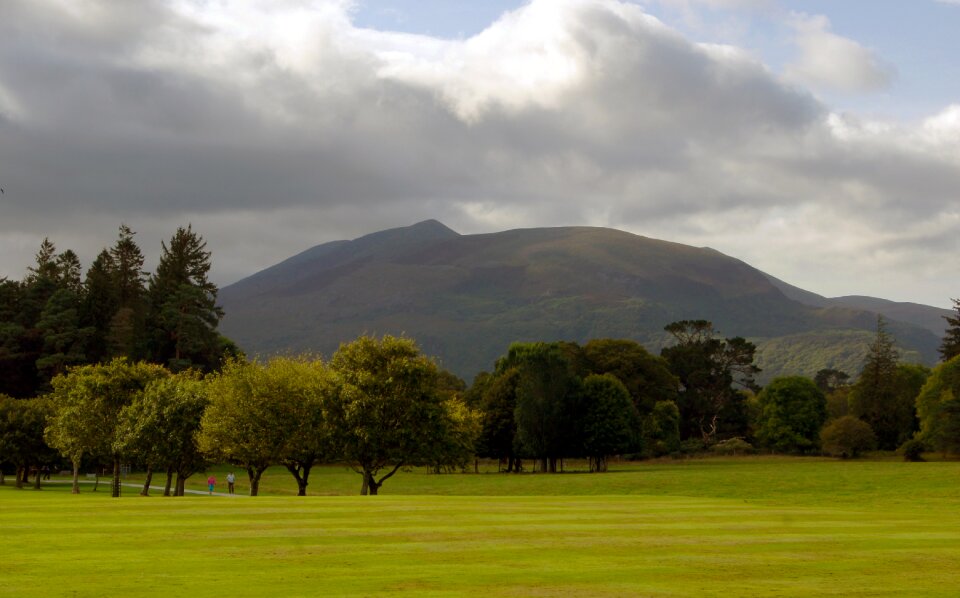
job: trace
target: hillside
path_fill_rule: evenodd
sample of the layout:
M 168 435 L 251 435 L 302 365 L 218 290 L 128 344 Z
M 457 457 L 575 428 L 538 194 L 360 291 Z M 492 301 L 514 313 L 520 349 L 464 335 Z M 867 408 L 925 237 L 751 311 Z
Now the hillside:
M 679 319 L 709 318 L 724 335 L 749 337 L 770 351 L 790 346 L 804 363 L 770 354 L 761 356 L 767 367 L 764 378 L 781 373 L 805 373 L 838 363 L 852 364 L 876 323 L 875 312 L 832 303 L 814 307 L 789 298 L 765 273 L 717 251 L 647 238 L 611 229 L 584 227 L 525 229 L 478 235 L 461 235 L 433 220 L 411 226 L 383 231 L 352 240 L 319 245 L 221 290 L 220 300 L 227 314 L 221 329 L 250 354 L 311 351 L 329 356 L 342 343 L 362 334 L 405 334 L 416 339 L 427 353 L 438 356 L 445 367 L 468 379 L 481 370 L 489 369 L 511 342 L 538 340 L 585 340 L 601 337 L 633 338 L 656 352 L 666 341 L 663 325 Z M 891 331 L 914 358 L 930 364 L 935 360 L 939 337 L 928 329 L 908 322 L 892 322 Z

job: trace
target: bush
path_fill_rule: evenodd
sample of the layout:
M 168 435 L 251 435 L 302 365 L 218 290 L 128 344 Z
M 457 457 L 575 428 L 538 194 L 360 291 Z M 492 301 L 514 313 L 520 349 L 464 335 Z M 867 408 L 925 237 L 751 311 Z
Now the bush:
M 912 462 L 924 462 L 923 454 L 927 449 L 926 445 L 922 441 L 915 439 L 911 439 L 904 443 L 898 450 L 899 453 L 903 455 L 905 461 Z
M 680 443 L 679 450 L 680 454 L 685 455 L 695 455 L 704 452 L 708 447 L 702 439 L 696 438 L 690 438 Z
M 855 458 L 865 451 L 874 449 L 876 445 L 876 437 L 869 424 L 853 416 L 847 415 L 829 422 L 821 431 L 821 443 L 823 451 L 827 454 L 844 458 Z
M 737 437 L 719 442 L 711 447 L 711 450 L 719 454 L 727 455 L 750 454 L 754 452 L 754 447 L 748 442 L 741 438 Z

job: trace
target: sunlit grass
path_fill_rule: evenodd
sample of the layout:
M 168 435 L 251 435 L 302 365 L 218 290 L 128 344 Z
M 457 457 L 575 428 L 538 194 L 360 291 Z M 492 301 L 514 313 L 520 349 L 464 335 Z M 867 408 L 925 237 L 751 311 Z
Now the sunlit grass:
M 227 497 L 141 498 L 129 487 L 120 500 L 110 499 L 107 489 L 70 496 L 68 486 L 45 486 L 41 492 L 0 487 L 0 529 L 3 535 L 0 595 L 101 595 L 306 596 L 339 595 L 676 596 L 955 595 L 960 579 L 960 463 L 843 462 L 814 459 L 751 458 L 632 464 L 609 474 L 518 475 L 401 473 L 387 482 L 380 497 L 358 497 L 359 476 L 342 468 L 320 468 L 311 484 L 310 491 L 341 496 L 282 497 L 296 486 L 283 469 L 272 470 L 263 485 L 268 497 Z

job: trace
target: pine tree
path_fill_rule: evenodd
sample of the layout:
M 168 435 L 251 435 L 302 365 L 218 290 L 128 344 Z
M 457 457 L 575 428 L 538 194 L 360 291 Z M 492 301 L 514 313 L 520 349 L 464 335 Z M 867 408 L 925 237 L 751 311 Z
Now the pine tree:
M 944 362 L 948 361 L 952 358 L 960 354 L 960 299 L 952 299 L 956 313 L 955 317 L 947 316 L 943 316 L 949 325 L 947 329 L 939 351 Z
M 86 362 L 86 344 L 94 329 L 81 326 L 79 315 L 80 298 L 71 288 L 62 288 L 54 293 L 46 305 L 36 326 L 43 340 L 42 356 L 36 360 L 36 366 L 45 381 L 57 375 L 65 372 L 67 366 Z
M 114 283 L 114 263 L 109 251 L 104 249 L 97 257 L 87 272 L 84 284 L 84 298 L 81 310 L 81 320 L 84 325 L 93 329 L 88 346 L 87 357 L 90 362 L 97 363 L 105 361 L 110 354 L 107 340 L 110 333 L 111 322 L 118 309 L 118 293 Z
M 897 376 L 899 353 L 893 338 L 886 330 L 886 325 L 882 316 L 878 316 L 876 334 L 875 338 L 869 349 L 859 378 L 851 391 L 850 402 L 852 414 L 869 424 L 877 435 L 879 448 L 887 450 L 895 449 L 898 445 L 901 427 L 898 405 Z
M 169 365 L 174 370 L 196 367 L 209 370 L 218 364 L 220 349 L 220 339 L 216 328 L 223 315 L 222 309 L 216 305 L 217 288 L 208 278 L 211 253 L 206 250 L 206 243 L 188 225 L 187 229 L 180 226 L 168 244 L 163 243 L 161 257 L 155 274 L 151 277 L 148 295 L 153 330 L 151 336 L 151 358 L 158 363 Z
M 140 249 L 132 237 L 136 234 L 126 225 L 122 224 L 119 229 L 118 238 L 110 253 L 113 264 L 113 284 L 116 292 L 117 310 L 112 317 L 107 336 L 111 357 L 125 357 L 136 359 L 143 357 L 145 341 L 145 321 L 146 311 L 144 282 L 147 273 L 143 270 L 144 258 Z

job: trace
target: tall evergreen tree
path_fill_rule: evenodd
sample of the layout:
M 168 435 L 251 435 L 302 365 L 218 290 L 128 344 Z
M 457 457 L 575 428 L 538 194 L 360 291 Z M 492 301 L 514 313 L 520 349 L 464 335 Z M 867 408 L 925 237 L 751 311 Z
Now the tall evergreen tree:
M 943 316 L 949 325 L 939 350 L 943 361 L 945 362 L 960 354 L 960 299 L 951 299 L 954 303 L 955 316 Z
M 869 424 L 876 434 L 879 448 L 889 450 L 897 448 L 900 437 L 899 409 L 896 408 L 897 400 L 897 368 L 899 360 L 899 352 L 892 337 L 886 330 L 885 319 L 878 315 L 875 339 L 869 348 L 859 379 L 852 388 L 849 399 L 852 414 Z
M 79 364 L 86 361 L 86 344 L 94 329 L 80 325 L 79 309 L 81 298 L 71 288 L 61 288 L 53 294 L 42 312 L 36 327 L 43 339 L 42 356 L 36 360 L 36 367 L 45 383 L 55 376 L 64 372 L 69 365 Z
M 118 308 L 118 292 L 114 284 L 114 264 L 110 252 L 104 249 L 97 257 L 87 272 L 84 284 L 84 297 L 81 309 L 81 320 L 83 325 L 93 329 L 88 344 L 87 357 L 90 362 L 96 363 L 105 361 L 109 355 L 108 339 L 111 322 Z
M 218 288 L 208 279 L 211 253 L 206 250 L 206 244 L 189 224 L 187 228 L 179 227 L 168 244 L 163 243 L 161 256 L 156 272 L 150 279 L 148 295 L 152 329 L 150 337 L 151 356 L 154 361 L 168 365 L 176 371 L 191 367 L 209 370 L 217 365 L 221 351 L 221 343 L 216 328 L 224 313 L 216 303 Z
M 117 308 L 112 317 L 107 337 L 110 356 L 115 357 L 126 357 L 133 359 L 142 357 L 145 343 L 144 333 L 146 312 L 145 295 L 145 278 L 147 274 L 143 269 L 144 259 L 142 252 L 134 240 L 135 232 L 123 223 L 119 228 L 118 239 L 110 251 L 113 268 L 113 283 L 116 294 Z
M 26 329 L 20 319 L 23 297 L 23 283 L 0 278 L 0 393 L 22 398 L 34 396 L 35 372 L 33 360 L 26 354 L 24 344 Z

